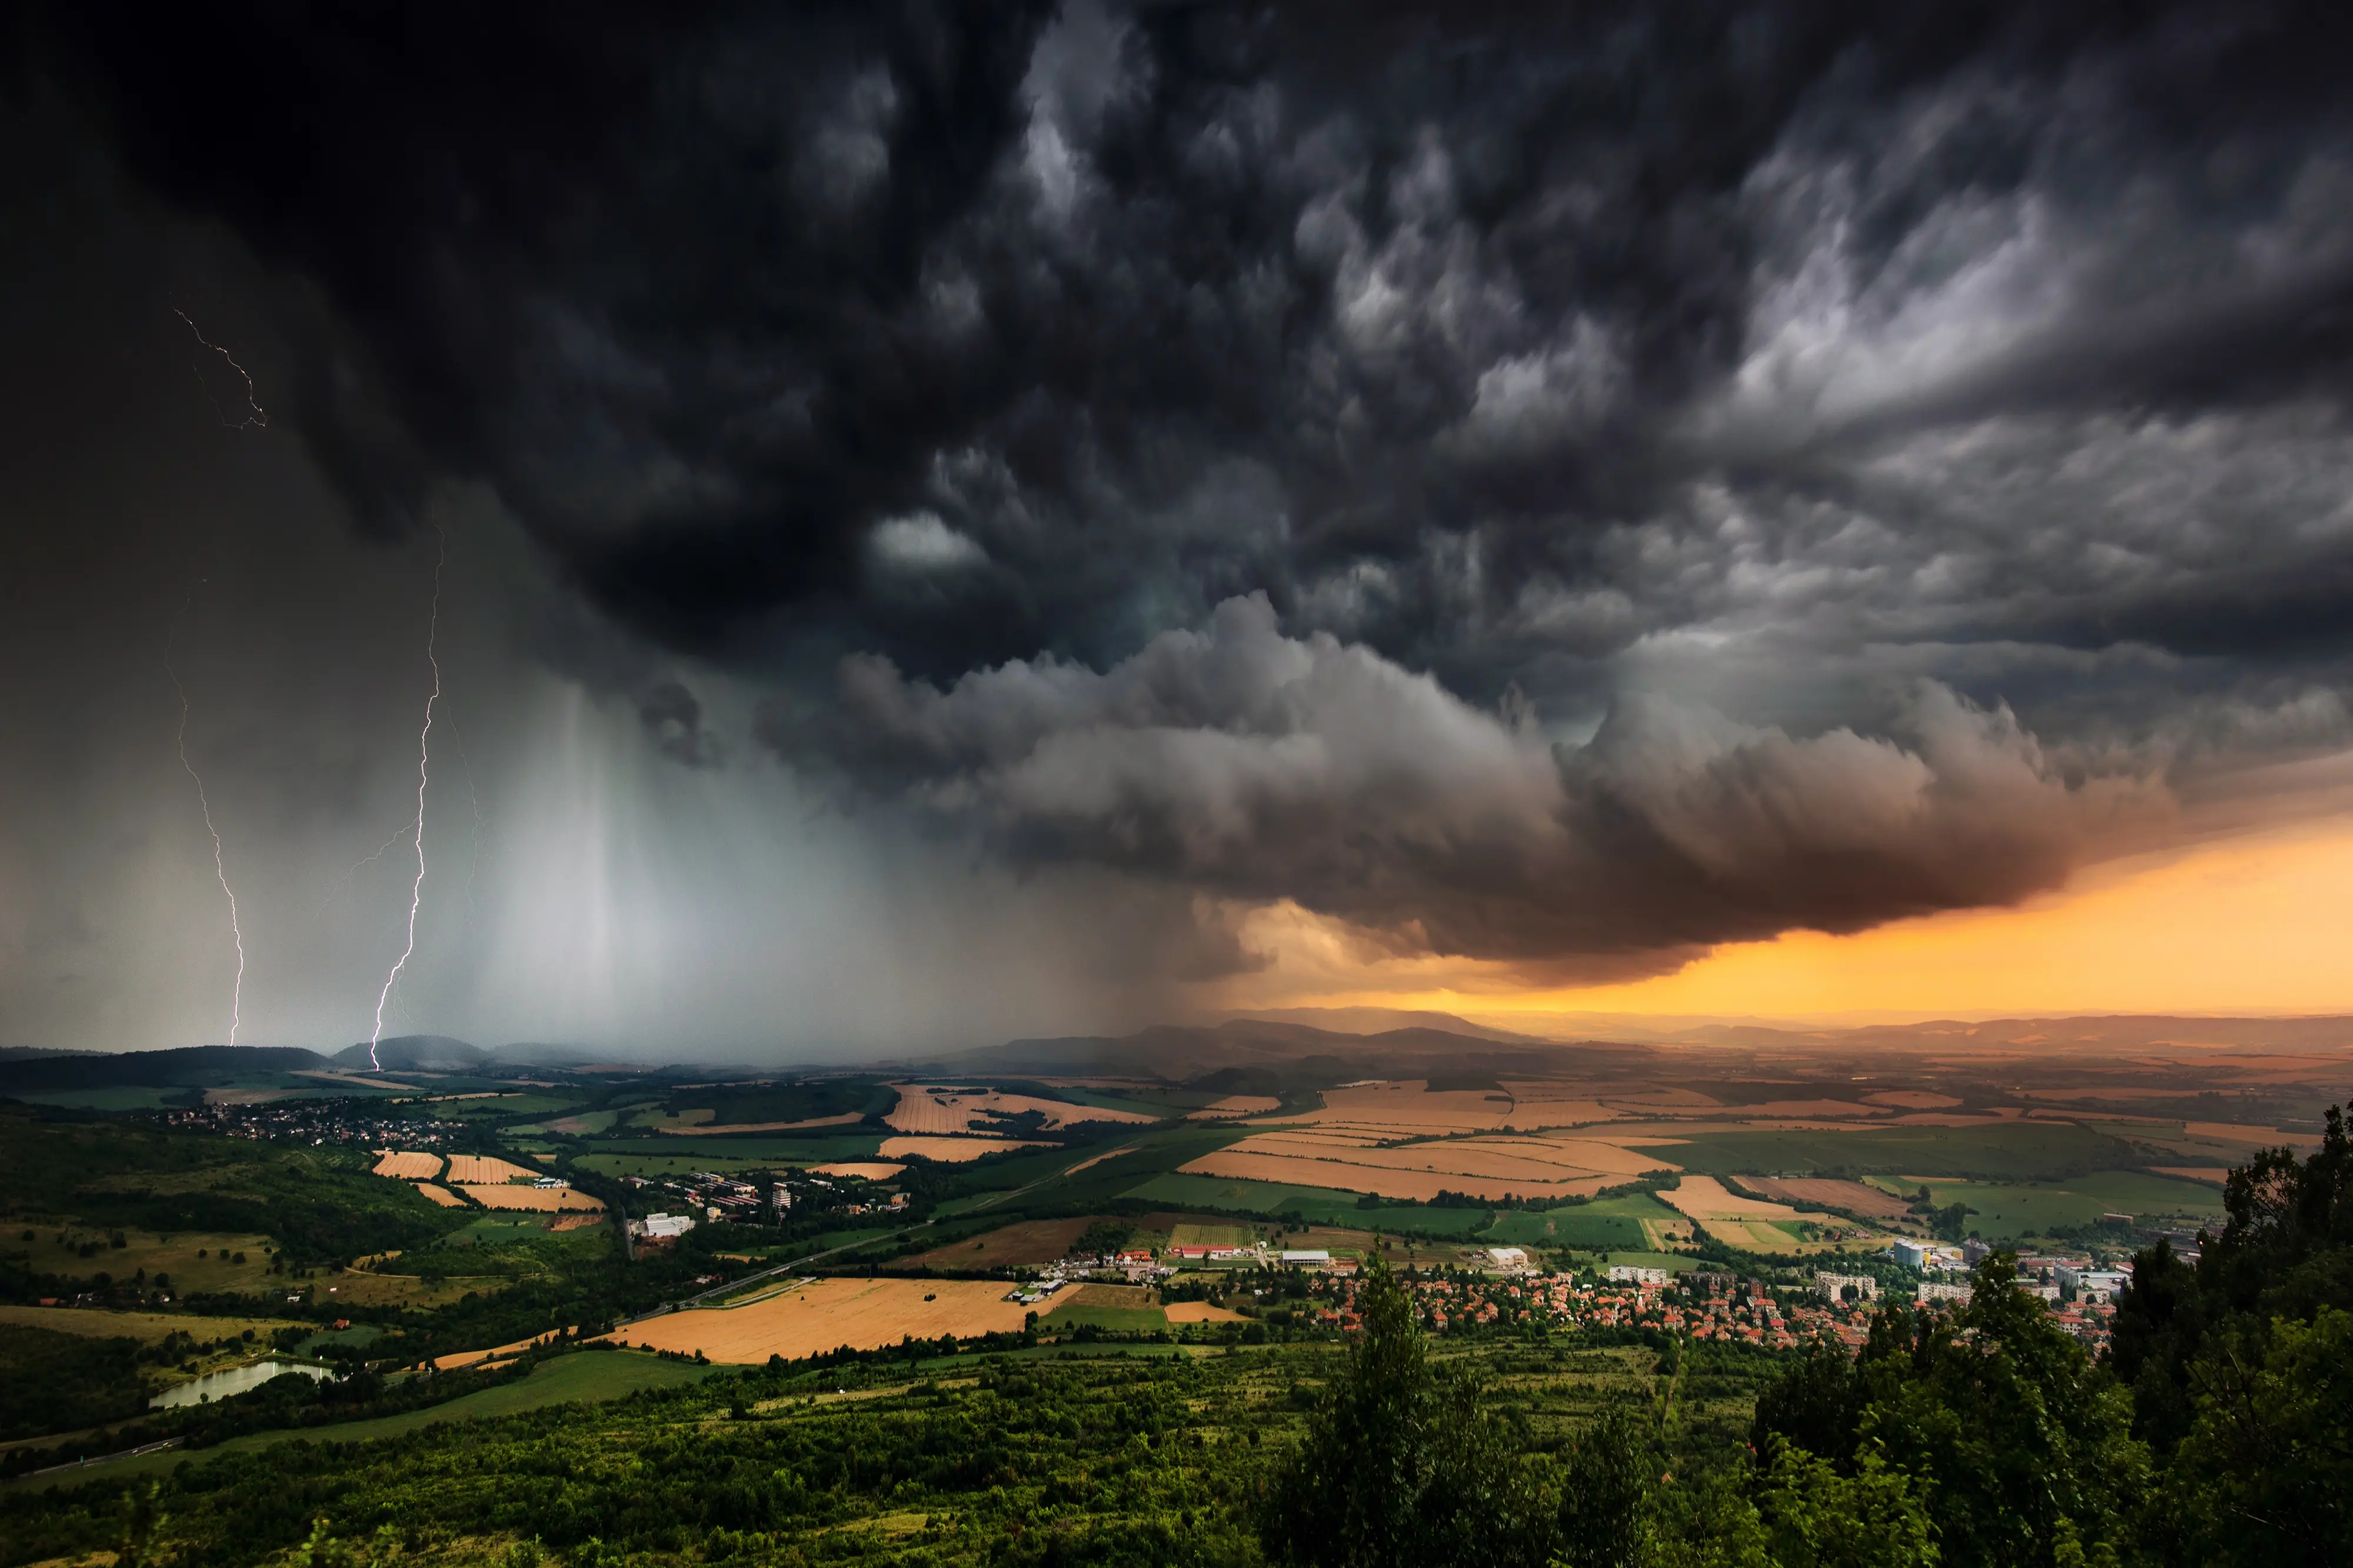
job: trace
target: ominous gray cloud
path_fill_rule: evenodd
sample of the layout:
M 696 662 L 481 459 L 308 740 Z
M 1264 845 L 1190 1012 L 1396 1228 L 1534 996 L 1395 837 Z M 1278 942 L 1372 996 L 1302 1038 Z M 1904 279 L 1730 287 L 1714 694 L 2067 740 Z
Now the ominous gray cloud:
M 292 15 L 216 5 L 35 7 L 6 79 L 71 174 L 18 170 L 19 206 L 61 179 L 121 183 L 189 255 L 158 274 L 221 299 L 262 371 L 263 403 L 335 500 L 305 523 L 396 544 L 453 493 L 488 498 L 521 561 L 485 613 L 520 671 L 632 710 L 638 742 L 731 803 L 824 817 L 846 839 L 928 824 L 921 854 L 1087 887 L 1060 909 L 1134 899 L 1175 977 L 1250 963 L 1188 900 L 1295 900 L 1399 946 L 1498 959 L 1554 977 L 1656 970 L 1716 942 L 2020 898 L 2287 763 L 2353 744 L 2353 110 L 2342 13 L 2297 5 L 418 5 Z
M 1910 746 L 1840 729 L 1805 740 L 1642 700 L 1620 707 L 1587 743 L 1571 747 L 1467 705 L 1437 684 L 1327 634 L 1287 638 L 1261 595 L 1220 605 L 1205 633 L 1168 632 L 1105 673 L 1049 658 L 969 674 L 944 692 L 869 656 L 845 661 L 834 701 L 799 714 L 771 707 L 762 736 L 786 753 L 834 759 L 861 785 L 906 791 L 943 816 L 979 825 L 1017 862 L 1086 860 L 1258 902 L 1285 899 L 1386 937 L 1399 949 L 1510 960 L 1550 980 L 1620 978 L 1675 965 L 1714 942 L 1767 936 L 1794 925 L 1844 931 L 1905 914 L 2013 900 L 2052 884 L 2090 853 L 2139 842 L 2165 812 L 2147 779 L 2113 773 L 2070 780 L 2005 711 L 1986 712 L 1933 684 L 1913 692 L 1901 723 Z

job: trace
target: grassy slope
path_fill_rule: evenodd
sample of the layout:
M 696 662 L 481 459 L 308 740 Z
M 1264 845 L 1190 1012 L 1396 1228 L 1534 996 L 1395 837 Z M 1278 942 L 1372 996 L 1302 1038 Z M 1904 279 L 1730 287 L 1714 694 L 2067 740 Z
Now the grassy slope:
M 268 1455 L 209 1452 L 164 1496 L 166 1552 L 230 1568 L 283 1557 L 324 1513 L 346 1539 L 364 1540 L 381 1521 L 427 1531 L 459 1561 L 494 1557 L 516 1531 L 569 1555 L 593 1535 L 620 1555 L 694 1561 L 739 1555 L 747 1507 L 771 1496 L 790 1506 L 759 1507 L 760 1560 L 902 1553 L 902 1533 L 928 1517 L 935 1529 L 922 1561 L 1003 1562 L 1022 1524 L 1050 1510 L 1059 1528 L 1078 1532 L 1085 1561 L 1167 1561 L 1180 1554 L 1172 1530 L 1182 1511 L 1184 1540 L 1213 1534 L 1239 1548 L 1253 1478 L 1303 1422 L 1300 1391 L 1324 1381 L 1336 1365 L 1325 1346 L 1211 1354 L 1050 1352 L 878 1367 L 849 1366 L 782 1379 L 731 1374 L 642 1400 L 480 1419 L 460 1436 L 408 1434 L 368 1446 L 283 1443 Z M 1650 1351 L 1440 1344 L 1440 1360 L 1474 1362 L 1539 1445 L 1550 1446 L 1606 1406 L 1651 1400 L 1660 1386 Z M 96 1470 L 67 1478 L 91 1492 L 17 1490 L 0 1499 L 0 1565 L 71 1555 L 113 1542 L 115 1500 Z M 1678 1435 L 1736 1445 L 1769 1357 L 1699 1352 L 1678 1402 Z M 176 1469 L 181 1455 L 101 1468 Z M 756 1415 L 731 1420 L 727 1407 L 739 1401 Z
M 396 1436 L 436 1424 L 491 1419 L 559 1404 L 609 1401 L 644 1389 L 673 1387 L 708 1376 L 713 1369 L 622 1352 L 580 1353 L 561 1357 L 542 1366 L 521 1382 L 490 1389 L 438 1405 L 391 1416 L 327 1427 L 255 1434 L 194 1453 L 168 1451 L 90 1466 L 46 1477 L 25 1477 L 0 1488 L 0 1491 L 38 1489 L 90 1479 L 115 1479 L 168 1472 L 180 1465 L 269 1447 L 285 1442 L 359 1443 Z
M 1978 1212 L 1968 1218 L 1967 1227 L 1991 1240 L 2008 1240 L 2047 1232 L 2053 1226 L 2076 1226 L 2095 1223 L 2103 1213 L 2121 1212 L 2151 1217 L 2211 1218 L 2221 1213 L 2221 1193 L 2201 1184 L 2132 1172 L 2105 1172 L 2047 1185 L 1932 1181 L 1927 1183 L 1938 1205 L 1963 1203 Z
M 372 1158 L 362 1152 L 305 1147 L 292 1148 L 111 1122 L 55 1119 L 0 1108 L 0 1250 L 23 1251 L 22 1232 L 79 1220 L 84 1227 L 248 1238 L 265 1234 L 316 1257 L 418 1247 L 466 1222 L 422 1199 L 410 1185 L 369 1175 Z M 119 1277 L 137 1268 L 119 1267 L 104 1251 L 63 1271 L 84 1276 L 101 1268 Z M 248 1268 L 260 1270 L 248 1247 Z

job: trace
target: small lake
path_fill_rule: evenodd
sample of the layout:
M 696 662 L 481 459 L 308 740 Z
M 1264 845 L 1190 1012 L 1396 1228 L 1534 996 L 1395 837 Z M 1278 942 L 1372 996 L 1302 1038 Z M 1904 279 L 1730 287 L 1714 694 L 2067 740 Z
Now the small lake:
M 263 1361 L 249 1365 L 210 1373 L 174 1388 L 150 1400 L 150 1408 L 166 1408 L 185 1406 L 245 1393 L 277 1376 L 289 1373 L 308 1376 L 317 1380 L 332 1379 L 335 1374 L 330 1368 L 280 1361 Z

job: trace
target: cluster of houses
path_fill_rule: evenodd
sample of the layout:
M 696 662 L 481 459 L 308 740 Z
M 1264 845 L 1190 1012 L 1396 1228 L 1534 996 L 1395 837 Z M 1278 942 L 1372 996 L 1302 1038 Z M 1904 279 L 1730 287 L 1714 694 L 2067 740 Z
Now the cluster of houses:
M 1037 1276 L 1015 1287 L 1002 1299 L 1030 1306 L 1047 1299 L 1067 1283 L 1090 1279 L 1114 1280 L 1130 1284 L 1147 1284 L 1175 1273 L 1174 1268 L 1158 1262 L 1151 1249 L 1141 1247 L 1090 1256 L 1072 1256 L 1049 1266 Z
M 761 1215 L 763 1201 L 759 1188 L 752 1184 L 718 1173 L 692 1172 L 679 1179 L 660 1179 L 632 1176 L 621 1178 L 626 1184 L 639 1190 L 657 1188 L 675 1194 L 683 1201 L 690 1217 L 698 1212 L 706 1220 L 735 1219 L 756 1220 Z
M 1488 1328 L 1651 1328 L 1707 1341 L 1790 1350 L 1813 1338 L 1832 1338 L 1854 1350 L 1863 1343 L 1886 1287 L 1873 1275 L 1820 1272 L 1809 1289 L 1740 1279 L 1728 1271 L 1695 1268 L 1678 1275 L 1662 1267 L 1614 1264 L 1601 1276 L 1533 1273 L 1521 1248 L 1489 1248 L 1483 1268 L 1405 1281 L 1425 1325 L 1435 1332 Z M 2128 1270 L 2096 1268 L 2090 1258 L 2029 1256 L 2020 1258 L 2021 1289 L 2045 1300 L 2056 1322 L 2095 1352 L 2105 1344 L 2116 1295 L 2129 1284 Z M 1316 1279 L 1308 1321 L 1345 1330 L 1359 1325 L 1353 1267 Z M 1916 1285 L 1917 1300 L 1928 1308 L 1950 1311 L 1968 1303 L 1973 1287 L 1966 1275 L 1943 1267 Z M 1219 1249 L 1222 1261 L 1273 1263 L 1303 1257 L 1250 1248 Z

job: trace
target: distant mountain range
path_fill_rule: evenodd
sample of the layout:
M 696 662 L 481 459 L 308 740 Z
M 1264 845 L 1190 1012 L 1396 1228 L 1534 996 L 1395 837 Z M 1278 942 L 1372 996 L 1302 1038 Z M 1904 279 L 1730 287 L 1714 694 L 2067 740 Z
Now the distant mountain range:
M 20 1048 L 0 1051 L 0 1094 L 59 1092 L 121 1088 L 188 1089 L 221 1086 L 236 1080 L 335 1070 L 366 1072 L 374 1059 L 383 1070 L 445 1073 L 478 1071 L 491 1066 L 542 1068 L 578 1064 L 595 1058 L 576 1049 L 526 1043 L 488 1050 L 446 1036 L 408 1036 L 378 1041 L 372 1059 L 370 1046 L 362 1042 L 330 1056 L 306 1048 L 211 1046 L 126 1053 L 47 1053 Z
M 1648 1047 L 1599 1043 L 1573 1046 L 1485 1033 L 1460 1019 L 1452 1030 L 1419 1026 L 1356 1033 L 1266 1018 L 1238 1018 L 1209 1026 L 1158 1026 L 1126 1036 L 1026 1039 L 934 1058 L 922 1066 L 949 1072 L 1026 1073 L 1067 1076 L 1150 1076 L 1237 1092 L 1271 1092 L 1293 1087 L 1324 1087 L 1365 1077 L 1481 1077 L 1509 1072 L 1559 1071 L 1573 1052 L 1580 1071 L 1631 1068 L 1651 1057 Z
M 1207 1026 L 1160 1025 L 1124 1036 L 1018 1039 L 983 1048 L 873 1064 L 878 1070 L 955 1074 L 1153 1077 L 1242 1093 L 1322 1087 L 1373 1077 L 1460 1079 L 1567 1071 L 1603 1078 L 1658 1068 L 1662 1055 L 1711 1051 L 1757 1063 L 1979 1055 L 2065 1058 L 2150 1055 L 2179 1059 L 2233 1053 L 2353 1053 L 2353 1016 L 2225 1018 L 2124 1015 L 1920 1023 L 1810 1029 L 1741 1022 L 1651 1021 L 1651 1027 L 1555 1038 L 1481 1025 L 1451 1014 L 1369 1008 L 1262 1011 Z M 203 1047 L 120 1054 L 0 1048 L 0 1096 L 120 1088 L 193 1089 L 326 1070 L 365 1073 L 372 1059 L 364 1042 L 329 1056 L 302 1048 Z M 374 1057 L 383 1071 L 467 1073 L 502 1068 L 560 1068 L 607 1058 L 573 1047 L 525 1042 L 486 1049 L 447 1036 L 404 1036 L 378 1042 Z M 1588 1019 L 1556 1014 L 1542 1020 L 1548 1026 Z

